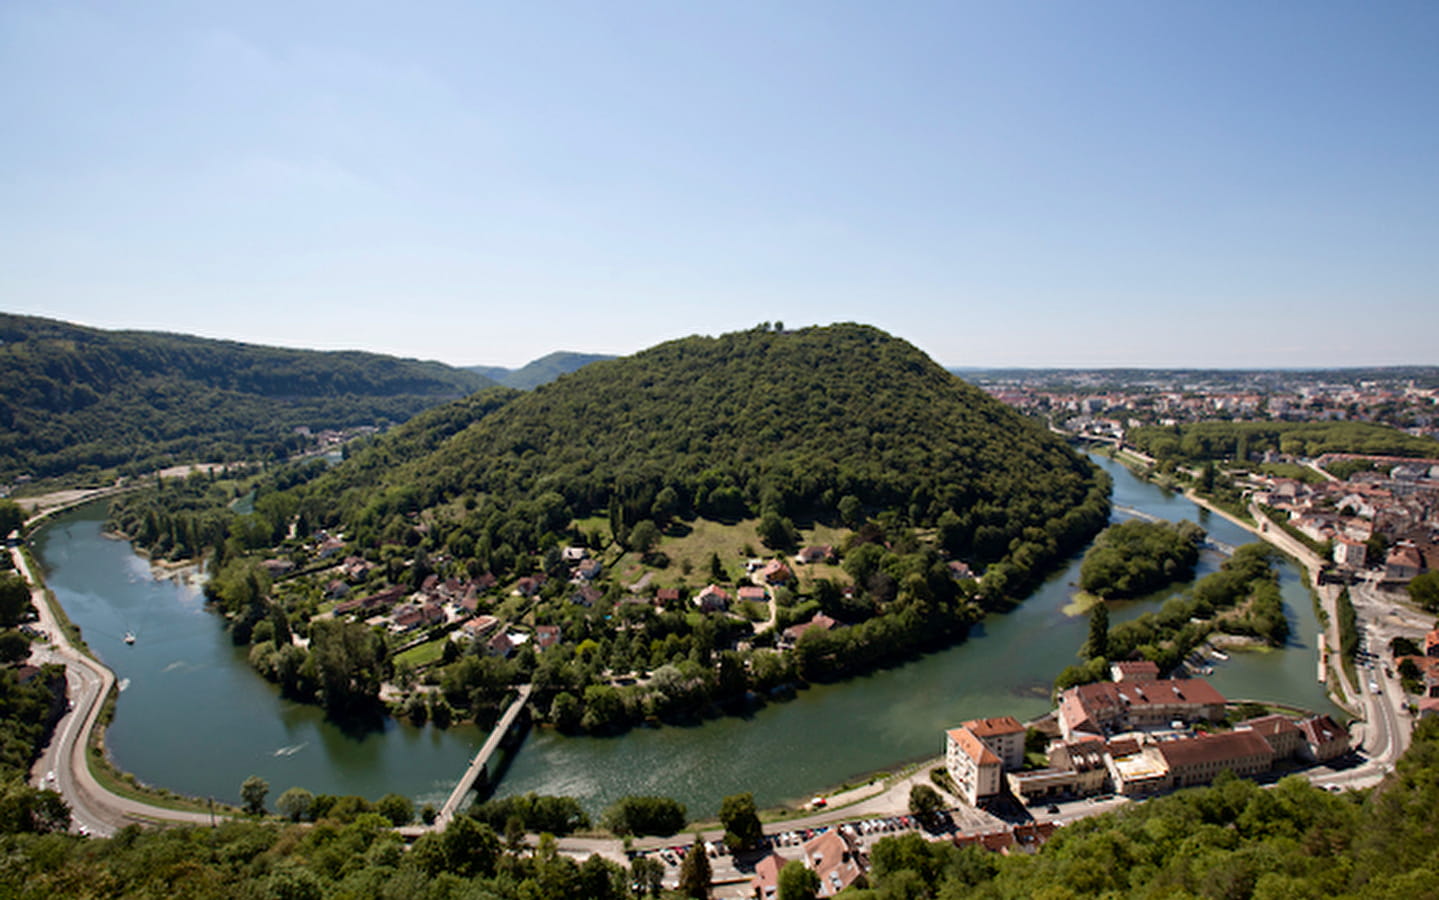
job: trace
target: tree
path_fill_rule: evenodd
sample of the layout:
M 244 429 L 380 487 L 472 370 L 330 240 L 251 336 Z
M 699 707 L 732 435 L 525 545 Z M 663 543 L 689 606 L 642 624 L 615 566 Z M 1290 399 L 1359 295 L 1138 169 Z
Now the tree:
M 459 816 L 452 820 L 441 835 L 447 869 L 465 878 L 470 878 L 478 875 L 491 876 L 502 851 L 499 837 L 489 825 L 480 823 L 468 816 Z
M 0 539 L 7 537 L 10 533 L 19 529 L 23 526 L 25 518 L 24 511 L 15 501 L 5 498 L 0 500 Z
M 652 898 L 658 897 L 663 886 L 665 867 L 660 861 L 649 856 L 639 855 L 634 858 L 631 865 L 631 878 L 634 888 L 635 896 L 640 899 L 646 895 Z
M 666 796 L 631 796 L 622 797 L 605 810 L 601 818 L 602 826 L 618 835 L 653 835 L 668 836 L 676 833 L 684 827 L 686 820 L 686 809 L 684 805 Z
M 818 874 L 798 860 L 790 860 L 780 871 L 778 877 L 778 900 L 815 900 L 821 886 Z
M 302 787 L 292 787 L 281 794 L 277 800 L 277 809 L 279 813 L 294 822 L 299 822 L 311 816 L 314 804 L 314 795 L 308 790 Z
M 24 661 L 29 656 L 29 642 L 23 633 L 15 629 L 0 630 L 0 663 L 12 663 Z
M 681 895 L 696 900 L 708 900 L 710 893 L 710 883 L 713 875 L 704 844 L 697 833 L 693 845 L 685 855 L 680 868 L 678 890 Z
M 6 627 L 18 624 L 24 616 L 30 602 L 30 593 L 27 583 L 16 573 L 2 573 L 0 577 L 0 627 Z
M 1432 612 L 1439 612 L 1439 569 L 1421 574 L 1412 579 L 1408 587 L 1410 598 L 1426 610 Z
M 728 796 L 723 799 L 719 813 L 719 819 L 725 830 L 724 841 L 732 853 L 757 847 L 763 835 L 762 826 L 759 819 L 752 793 L 747 792 Z
M 646 519 L 636 524 L 630 532 L 628 538 L 628 547 L 642 556 L 647 556 L 659 543 L 661 536 L 660 531 L 653 521 Z
M 267 781 L 256 775 L 252 775 L 243 782 L 240 791 L 243 807 L 247 813 L 254 815 L 262 815 L 265 811 L 265 800 L 269 790 L 269 785 Z
M 408 797 L 395 793 L 389 793 L 382 797 L 375 805 L 375 811 L 388 820 L 397 828 L 408 824 L 414 819 L 414 810 L 412 801 Z
M 1104 601 L 1099 601 L 1090 614 L 1089 633 L 1081 652 L 1081 656 L 1087 659 L 1097 659 L 1106 657 L 1108 652 L 1109 634 L 1109 619 L 1108 608 Z
M 912 786 L 909 797 L 909 808 L 911 813 L 920 819 L 927 828 L 936 825 L 938 817 L 944 806 L 943 798 L 933 788 L 926 784 L 917 783 Z

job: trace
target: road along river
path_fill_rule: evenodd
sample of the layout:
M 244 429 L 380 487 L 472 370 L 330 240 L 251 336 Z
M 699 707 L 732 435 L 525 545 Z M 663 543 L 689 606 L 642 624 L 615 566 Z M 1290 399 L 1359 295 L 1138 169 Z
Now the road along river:
M 376 798 L 392 790 L 439 806 L 486 735 L 474 726 L 416 727 L 388 720 L 378 730 L 350 734 L 326 720 L 317 708 L 288 702 L 252 671 L 192 583 L 158 579 L 126 543 L 102 537 L 103 505 L 92 505 L 58 517 L 34 541 L 49 584 L 96 654 L 114 669 L 124 687 L 107 739 L 114 762 L 143 781 L 188 794 L 238 803 L 239 784 L 252 773 L 268 780 L 274 796 L 290 786 Z M 749 789 L 762 806 L 800 800 L 859 775 L 940 754 L 943 730 L 968 717 L 1010 714 L 1025 719 L 1047 710 L 1050 683 L 1083 643 L 1088 621 L 1065 614 L 1078 577 L 1078 555 L 1013 612 L 986 618 L 964 644 L 869 676 L 801 691 L 794 700 L 767 705 L 746 718 L 721 718 L 691 727 L 645 728 L 612 738 L 565 737 L 548 730 L 532 731 L 499 785 L 499 794 L 533 791 L 574 795 L 594 812 L 624 793 L 674 795 L 696 815 L 711 815 L 724 795 Z M 1292 637 L 1284 651 L 1235 653 L 1211 679 L 1226 696 L 1265 699 L 1336 713 L 1314 676 L 1318 627 L 1301 571 L 1286 562 L 1280 572 Z M 1253 536 L 1177 495 L 1144 482 L 1104 457 L 1094 457 L 1115 478 L 1115 505 L 1160 518 L 1197 520 L 1220 542 L 1238 546 Z M 1154 608 L 1180 587 L 1111 608 L 1115 623 Z M 1205 552 L 1198 575 L 1217 569 L 1220 554 Z M 127 630 L 137 636 L 133 646 L 122 642 Z

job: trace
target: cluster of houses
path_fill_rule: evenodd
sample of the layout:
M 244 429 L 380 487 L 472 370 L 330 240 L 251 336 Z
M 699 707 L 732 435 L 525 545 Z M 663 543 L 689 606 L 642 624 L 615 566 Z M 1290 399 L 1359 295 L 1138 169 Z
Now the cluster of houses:
M 1232 731 L 1193 731 L 1195 723 L 1217 723 L 1225 719 L 1225 698 L 1203 679 L 1160 679 L 1157 667 L 1151 662 L 1121 662 L 1112 666 L 1112 681 L 1077 686 L 1062 692 L 1056 714 L 1060 737 L 1049 744 L 1047 767 L 1025 769 L 1025 726 L 1011 717 L 972 720 L 946 732 L 946 769 L 965 800 L 975 806 L 1008 793 L 1024 804 L 1105 794 L 1141 796 L 1209 782 L 1226 769 L 1242 776 L 1260 775 L 1287 759 L 1321 764 L 1350 752 L 1348 732 L 1325 714 L 1296 719 L 1280 715 L 1268 715 L 1238 723 Z
M 1401 424 L 1409 434 L 1439 436 L 1439 390 L 1414 384 L 1362 382 L 1357 384 L 1314 383 L 1301 374 L 1277 376 L 1290 384 L 1273 384 L 1276 373 L 1265 373 L 1264 384 L 1237 385 L 1230 379 L 1209 383 L 1189 372 L 1168 380 L 1161 375 L 1123 390 L 1095 390 L 1111 383 L 1113 375 L 1106 372 L 1087 379 L 1081 373 L 1069 373 L 1069 379 L 1089 389 L 1056 389 L 1046 384 L 1043 372 L 1026 382 L 1023 376 L 983 387 L 999 401 L 1026 412 L 1065 416 L 1067 429 L 1122 437 L 1123 430 L 1146 424 L 1170 425 L 1216 419 L 1236 419 L 1300 421 L 1360 421 Z
M 1386 457 L 1361 457 L 1333 453 L 1316 461 L 1321 466 L 1341 458 L 1370 461 L 1388 469 L 1384 472 L 1360 472 L 1343 481 L 1308 484 L 1294 479 L 1257 477 L 1253 481 L 1253 500 L 1288 513 L 1291 526 L 1316 542 L 1332 542 L 1332 560 L 1343 570 L 1378 569 L 1386 582 L 1404 583 L 1424 572 L 1439 568 L 1439 460 L 1416 460 Z M 1373 557 L 1370 539 L 1379 535 L 1388 549 L 1382 558 Z

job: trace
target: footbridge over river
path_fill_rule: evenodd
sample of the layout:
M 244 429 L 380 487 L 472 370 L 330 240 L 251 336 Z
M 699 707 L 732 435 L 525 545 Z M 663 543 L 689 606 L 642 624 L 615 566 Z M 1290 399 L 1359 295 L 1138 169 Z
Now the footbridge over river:
M 451 794 L 445 802 L 434 823 L 435 830 L 443 830 L 458 812 L 460 806 L 479 781 L 485 777 L 490 759 L 503 743 L 531 695 L 533 684 L 525 684 L 519 690 L 518 696 L 505 711 L 492 730 L 484 744 L 469 765 Z
M 1115 512 L 1152 522 L 1165 522 L 1166 520 L 1156 515 L 1124 505 L 1116 504 L 1112 507 Z M 1205 546 L 1227 556 L 1232 556 L 1236 550 L 1235 545 L 1215 539 L 1211 536 L 1206 536 Z

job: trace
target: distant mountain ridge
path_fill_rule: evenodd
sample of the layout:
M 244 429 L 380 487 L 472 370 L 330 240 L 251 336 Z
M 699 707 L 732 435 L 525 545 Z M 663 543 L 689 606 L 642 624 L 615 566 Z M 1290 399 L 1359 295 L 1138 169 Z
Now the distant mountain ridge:
M 593 362 L 604 361 L 616 358 L 610 355 L 557 351 L 534 360 L 519 369 L 478 365 L 465 368 L 470 371 L 492 380 L 501 385 L 520 390 L 530 390 L 550 382 L 563 375 L 577 371 Z
M 49 319 L 0 313 L 0 476 L 0 482 L 22 474 L 47 477 L 90 468 L 127 467 L 135 471 L 173 461 L 249 459 L 295 451 L 305 445 L 295 428 L 342 428 L 402 422 L 421 410 L 495 384 L 479 374 L 443 364 L 355 351 L 319 351 L 269 347 L 160 332 L 108 331 Z

